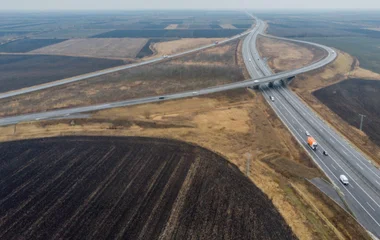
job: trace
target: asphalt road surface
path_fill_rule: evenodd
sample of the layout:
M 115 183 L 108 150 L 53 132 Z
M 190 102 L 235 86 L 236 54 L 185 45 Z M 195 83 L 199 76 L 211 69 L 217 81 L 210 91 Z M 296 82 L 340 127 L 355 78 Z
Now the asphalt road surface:
M 336 52 L 328 48 L 318 44 L 313 45 L 324 47 L 328 52 L 327 57 L 308 66 L 291 71 L 288 71 L 275 74 L 269 76 L 257 77 L 259 75 L 253 75 L 254 79 L 251 79 L 239 82 L 202 89 L 160 96 L 155 96 L 129 100 L 107 103 L 89 106 L 43 112 L 15 116 L 3 118 L 0 119 L 0 126 L 19 123 L 19 122 L 39 120 L 66 116 L 77 113 L 82 113 L 112 108 L 155 102 L 182 98 L 206 94 L 224 91 L 228 90 L 253 86 L 275 81 L 276 80 L 286 79 L 293 76 L 319 68 L 333 61 L 336 57 Z M 256 19 L 257 24 L 251 31 L 245 41 L 243 47 L 245 53 L 247 49 L 251 50 L 254 48 L 247 48 L 246 43 L 248 38 L 249 42 L 255 41 L 258 34 L 264 31 L 266 25 L 260 20 Z M 186 52 L 198 51 L 205 48 L 210 47 L 210 45 Z M 171 55 L 175 57 L 179 55 Z M 241 36 L 234 36 L 237 38 Z M 249 61 L 247 57 L 246 61 Z M 222 42 L 218 44 L 224 43 Z
M 202 50 L 213 47 L 216 45 L 227 43 L 240 38 L 244 37 L 252 31 L 256 31 L 258 29 L 254 28 L 253 29 L 219 42 L 220 43 L 215 43 L 207 45 L 179 53 L 160 57 L 141 62 L 133 64 L 124 65 L 112 68 L 102 70 L 94 72 L 73 77 L 44 84 L 26 88 L 21 89 L 0 94 L 0 99 L 6 98 L 23 94 L 45 89 L 66 84 L 74 82 L 81 81 L 86 79 L 119 71 L 133 68 L 163 61 L 174 58 L 182 56 Z
M 279 81 L 276 81 L 271 89 L 267 84 L 263 84 L 259 87 L 268 102 L 299 143 L 308 153 L 319 167 L 329 178 L 335 186 L 342 194 L 345 201 L 359 222 L 369 231 L 376 236 L 380 237 L 380 172 L 364 155 L 359 152 L 345 139 L 338 134 L 321 119 L 291 91 Z M 250 38 L 250 35 L 245 39 L 247 47 L 243 53 L 246 65 L 253 77 L 271 76 L 273 73 L 259 55 L 256 48 L 255 37 Z M 314 152 L 307 144 L 306 130 L 311 134 L 318 143 L 318 148 Z M 340 182 L 339 176 L 343 174 L 349 178 L 349 185 L 345 186 Z M 332 49 L 314 43 L 313 45 L 324 48 L 328 53 L 334 53 Z M 323 150 L 327 151 L 328 156 L 323 155 Z M 270 100 L 270 96 L 274 97 L 274 101 Z

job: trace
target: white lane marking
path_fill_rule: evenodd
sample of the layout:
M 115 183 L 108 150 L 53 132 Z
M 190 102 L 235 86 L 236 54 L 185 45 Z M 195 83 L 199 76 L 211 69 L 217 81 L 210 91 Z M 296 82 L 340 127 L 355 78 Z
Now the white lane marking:
M 351 196 L 363 209 L 378 226 L 380 227 L 380 222 L 379 224 L 376 220 L 366 209 L 355 197 L 346 187 L 346 190 Z M 274 108 L 275 112 L 278 112 L 279 117 L 281 114 L 283 118 L 280 117 L 280 119 L 283 119 L 286 126 L 289 128 L 289 132 L 291 127 L 292 129 L 295 130 L 294 127 L 291 125 L 290 125 L 288 121 L 284 116 L 278 109 Z M 327 166 L 319 157 L 316 153 L 312 151 L 315 155 L 331 174 L 336 180 L 338 182 L 341 184 L 342 184 L 338 178 L 334 174 L 331 170 L 331 169 L 327 167 Z M 297 137 L 295 137 L 296 139 L 303 148 L 304 148 L 307 153 L 311 155 L 309 151 L 306 148 L 300 141 Z M 294 131 L 301 139 L 302 137 L 295 131 Z M 319 161 L 315 161 L 318 166 L 320 166 L 318 162 Z M 265 90 L 264 89 L 264 94 L 267 95 Z M 286 121 L 288 124 L 285 123 Z M 321 166 L 320 168 L 322 169 Z
M 357 162 L 356 164 L 362 171 L 363 169 Z
M 347 152 L 343 150 L 343 153 L 348 156 Z
M 337 170 L 335 166 L 332 164 L 330 165 L 336 170 Z
M 375 181 L 376 183 L 380 185 L 380 184 L 376 179 Z
M 352 184 L 349 185 L 353 190 L 354 188 Z
M 372 200 L 379 208 L 380 206 L 362 187 L 357 183 L 353 177 L 352 178 L 345 169 L 330 155 L 331 158 L 336 164 L 349 178 L 353 180 L 358 187 Z M 292 116 L 301 127 L 304 128 L 304 127 L 298 120 L 295 116 L 292 115 Z M 278 102 L 283 105 L 286 111 L 290 112 L 286 106 L 280 101 Z M 280 99 L 282 99 L 278 96 L 281 95 L 280 93 L 276 93 L 278 98 Z M 272 94 L 273 96 L 272 90 L 269 90 Z
M 307 113 L 309 116 L 314 117 L 317 119 L 316 124 L 320 126 L 324 129 L 325 129 L 327 133 L 331 136 L 342 146 L 352 154 L 352 156 L 361 162 L 363 162 L 361 154 L 353 149 L 350 143 L 346 141 L 343 137 L 341 141 L 340 141 L 334 136 L 332 132 L 336 133 L 327 126 L 323 124 L 323 120 L 318 117 L 313 113 L 309 113 L 310 109 L 306 106 L 299 102 L 298 98 L 288 90 L 286 89 L 285 89 L 284 93 L 288 95 L 290 100 L 294 102 L 300 110 L 305 110 L 303 114 Z M 380 178 L 380 176 L 369 167 L 365 164 L 364 165 L 365 167 L 377 177 Z M 349 147 L 348 146 L 347 148 L 345 144 L 342 143 L 346 143 Z M 358 153 L 359 157 L 357 155 Z
M 333 139 L 331 138 L 329 138 L 332 143 L 335 143 Z
M 374 211 L 376 210 L 367 202 L 366 202 L 370 208 Z

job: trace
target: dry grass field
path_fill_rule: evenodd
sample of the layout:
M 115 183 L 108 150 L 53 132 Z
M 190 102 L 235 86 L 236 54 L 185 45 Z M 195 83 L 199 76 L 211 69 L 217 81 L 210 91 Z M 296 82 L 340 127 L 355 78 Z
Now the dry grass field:
M 153 57 L 157 56 L 168 55 L 181 52 L 199 47 L 210 44 L 214 43 L 216 41 L 221 41 L 225 39 L 223 38 L 185 38 L 166 42 L 162 42 L 154 43 L 152 47 L 152 48 L 155 53 Z
M 220 24 L 220 28 L 221 27 L 224 29 L 236 29 L 236 27 L 231 24 Z
M 31 53 L 57 55 L 80 56 L 99 57 L 122 58 L 135 58 L 144 45 L 147 43 L 148 39 L 142 38 L 115 38 L 109 39 L 103 38 L 99 39 L 93 38 L 89 38 L 85 39 L 72 39 L 56 44 L 41 48 L 31 51 Z
M 267 196 L 259 189 L 233 165 L 220 156 L 205 149 L 177 141 L 151 138 L 83 137 L 64 137 L 1 143 L 0 168 L 0 206 L 0 238 L 5 239 L 171 239 L 250 239 L 254 238 L 267 239 L 296 239 L 291 230 Z
M 300 68 L 311 63 L 320 59 L 326 54 L 324 51 L 317 48 L 312 48 L 308 46 L 280 40 L 259 36 L 258 38 L 257 45 L 261 56 L 267 59 L 268 65 L 276 72 L 278 72 Z
M 83 106 L 108 102 L 118 101 L 140 97 L 149 96 L 155 96 L 163 94 L 199 89 L 243 80 L 242 70 L 237 63 L 236 56 L 238 41 L 232 43 L 205 50 L 194 54 L 162 63 L 125 70 L 101 76 L 82 81 L 18 96 L 16 97 L 0 100 L 0 116 L 37 112 L 68 107 Z
M 46 121 L 31 123 L 26 123 L 0 128 L 2 133 L 0 140 L 4 141 L 49 136 L 81 135 L 112 136 L 138 136 L 155 137 L 180 140 L 196 144 L 213 151 L 224 157 L 237 166 L 245 175 L 248 171 L 251 180 L 268 196 L 299 239 L 367 239 L 366 234 L 349 215 L 329 200 L 321 197 L 319 192 L 308 185 L 304 178 L 323 177 L 323 176 L 266 103 L 262 96 L 253 92 L 242 89 L 223 93 L 172 101 L 105 110 L 97 112 L 89 119 Z M 313 209 L 314 204 L 322 210 L 316 213 Z M 247 168 L 247 154 L 250 154 L 249 168 Z M 299 197 L 298 188 L 302 191 L 304 197 Z
M 164 29 L 176 29 L 178 26 L 178 24 L 170 24 Z

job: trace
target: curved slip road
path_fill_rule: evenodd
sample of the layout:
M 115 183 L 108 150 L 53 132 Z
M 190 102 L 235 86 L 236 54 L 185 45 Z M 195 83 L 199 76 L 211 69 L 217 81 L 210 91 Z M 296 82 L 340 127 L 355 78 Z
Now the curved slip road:
M 302 73 L 317 69 L 333 61 L 336 57 L 335 51 L 328 51 L 327 56 L 323 59 L 308 66 L 291 71 L 282 72 L 277 74 L 247 80 L 229 84 L 223 85 L 197 90 L 165 95 L 163 95 L 164 99 L 160 99 L 160 96 L 154 96 L 122 101 L 101 104 L 83 107 L 79 107 L 67 109 L 56 110 L 44 112 L 20 115 L 16 116 L 1 118 L 0 121 L 0 126 L 19 123 L 25 121 L 32 121 L 65 116 L 66 117 L 71 114 L 88 112 L 118 107 L 128 106 L 132 105 L 176 99 L 200 95 L 224 91 L 228 90 L 253 86 L 288 78 L 296 75 Z M 262 32 L 265 28 L 265 24 L 260 20 L 256 19 L 256 26 L 251 31 L 246 39 L 255 40 L 258 34 Z M 214 45 L 208 45 L 208 46 L 185 52 L 187 53 L 197 51 Z M 243 53 L 246 52 L 247 47 L 243 44 Z M 241 37 L 236 35 L 235 39 Z M 323 47 L 329 50 L 330 49 L 324 46 Z M 179 55 L 171 55 L 175 57 Z M 245 40 L 244 44 L 246 44 Z
M 141 62 L 133 64 L 124 65 L 112 68 L 102 70 L 77 76 L 65 79 L 43 84 L 21 89 L 3 93 L 0 93 L 0 99 L 2 99 L 24 94 L 45 89 L 62 85 L 75 82 L 80 81 L 99 76 L 119 71 L 133 68 L 155 63 L 174 58 L 179 57 L 202 50 L 213 47 L 217 45 L 224 44 L 243 37 L 247 35 L 252 31 L 256 31 L 257 29 L 255 26 L 253 29 L 232 37 L 228 39 L 221 41 L 217 44 L 214 43 L 197 48 L 186 51 L 180 53 L 169 55 L 166 57 L 160 57 Z
M 359 222 L 369 231 L 376 236 L 380 237 L 380 171 L 361 153 L 320 118 L 291 91 L 281 83 L 276 82 L 273 88 L 269 88 L 266 84 L 261 85 L 260 89 L 270 105 L 299 143 L 305 149 L 322 171 L 326 174 L 337 189 L 343 194 L 343 198 L 350 209 Z M 271 76 L 273 73 L 261 58 L 256 48 L 255 37 L 251 39 L 247 36 L 246 41 L 247 48 L 243 53 L 246 65 L 253 77 Z M 319 144 L 319 148 L 315 151 L 311 150 L 306 143 L 307 137 L 305 133 L 307 130 L 316 140 Z M 321 48 L 330 53 L 334 53 L 333 49 L 317 44 L 294 40 L 294 41 L 313 45 Z M 339 181 L 339 177 L 342 173 L 349 178 L 350 183 L 347 187 Z M 323 149 L 328 152 L 329 156 L 323 156 Z M 275 100 L 271 101 L 269 96 L 273 96 Z M 284 39 L 288 41 L 292 40 Z

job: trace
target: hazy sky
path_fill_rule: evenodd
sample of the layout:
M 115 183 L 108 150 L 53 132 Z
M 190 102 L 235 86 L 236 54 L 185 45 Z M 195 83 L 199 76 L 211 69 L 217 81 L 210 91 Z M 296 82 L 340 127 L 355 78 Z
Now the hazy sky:
M 380 0 L 260 0 L 262 1 L 254 0 L 182 0 L 0 0 L 0 10 L 88 10 L 112 10 L 155 9 L 247 9 L 295 9 L 293 8 L 323 9 L 330 8 L 335 9 L 339 8 L 352 9 L 358 8 L 363 9 L 380 9 Z

